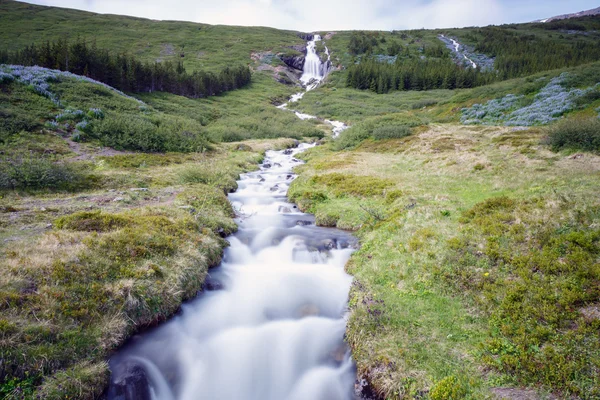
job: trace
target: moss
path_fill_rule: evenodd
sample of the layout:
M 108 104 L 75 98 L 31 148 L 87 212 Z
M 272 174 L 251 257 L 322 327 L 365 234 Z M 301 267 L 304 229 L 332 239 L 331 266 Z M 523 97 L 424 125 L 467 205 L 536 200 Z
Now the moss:
M 129 224 L 133 224 L 133 218 L 121 215 L 104 213 L 100 211 L 93 211 L 91 212 L 80 212 L 62 217 L 54 221 L 55 228 L 89 232 L 93 231 L 100 232 L 105 232 L 125 227 Z
M 448 376 L 439 381 L 432 389 L 430 393 L 431 400 L 457 400 L 464 399 L 467 395 L 467 390 L 464 384 L 458 380 L 455 376 Z
M 341 197 L 349 195 L 362 197 L 375 196 L 383 196 L 385 189 L 393 185 L 393 182 L 383 179 L 377 178 L 370 176 L 361 176 L 338 173 L 322 175 L 314 176 L 311 180 L 314 184 L 326 186 L 335 196 Z

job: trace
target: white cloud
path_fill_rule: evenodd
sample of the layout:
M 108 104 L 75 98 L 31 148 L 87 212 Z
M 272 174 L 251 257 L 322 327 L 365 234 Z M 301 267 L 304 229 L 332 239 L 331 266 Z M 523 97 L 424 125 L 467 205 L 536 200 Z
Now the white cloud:
M 33 3 L 83 9 L 96 12 L 130 15 L 158 19 L 184 20 L 214 24 L 265 26 L 304 31 L 322 30 L 363 29 L 383 30 L 417 28 L 436 28 L 496 24 L 510 22 L 510 18 L 518 18 L 519 12 L 527 9 L 530 16 L 532 4 L 536 6 L 543 15 L 552 14 L 551 10 L 544 11 L 537 1 L 487 0 L 167 0 L 31 0 Z

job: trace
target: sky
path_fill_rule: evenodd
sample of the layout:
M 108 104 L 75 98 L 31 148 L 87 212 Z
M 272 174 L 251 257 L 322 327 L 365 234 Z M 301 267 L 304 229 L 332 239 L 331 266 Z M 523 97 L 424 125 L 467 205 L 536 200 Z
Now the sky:
M 79 9 L 95 12 L 126 15 L 165 20 L 178 20 L 227 25 L 262 26 L 302 31 L 333 30 L 394 30 L 425 28 L 447 28 L 508 23 L 528 22 L 553 16 L 600 7 L 600 0 L 324 0 L 30 0 L 29 3 Z

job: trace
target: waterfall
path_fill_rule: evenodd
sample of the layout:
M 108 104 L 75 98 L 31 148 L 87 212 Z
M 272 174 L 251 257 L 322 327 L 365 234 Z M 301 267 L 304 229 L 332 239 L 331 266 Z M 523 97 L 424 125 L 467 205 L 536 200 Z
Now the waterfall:
M 321 36 L 316 34 L 315 34 L 312 40 L 308 42 L 303 74 L 300 79 L 308 91 L 314 89 L 326 76 L 329 71 L 331 63 L 329 49 L 325 45 L 325 53 L 328 57 L 327 61 L 322 62 L 317 52 L 317 42 L 321 42 Z

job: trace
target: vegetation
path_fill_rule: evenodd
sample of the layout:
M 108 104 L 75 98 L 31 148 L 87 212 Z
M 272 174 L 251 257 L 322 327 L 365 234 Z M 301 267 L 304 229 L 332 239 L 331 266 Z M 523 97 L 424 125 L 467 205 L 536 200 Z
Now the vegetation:
M 408 61 L 398 58 L 394 64 L 370 60 L 351 66 L 348 71 L 347 80 L 348 86 L 358 89 L 369 89 L 380 94 L 395 90 L 418 90 L 470 88 L 483 85 L 493 81 L 495 77 L 492 73 L 484 73 L 472 68 L 460 68 L 449 59 L 433 60 L 414 60 Z
M 559 150 L 565 148 L 569 148 L 577 150 L 583 150 L 587 151 L 600 152 L 600 120 L 597 118 L 591 118 L 583 119 L 562 121 L 550 128 L 547 141 L 550 146 L 555 150 Z
M 356 230 L 362 244 L 346 268 L 356 278 L 350 301 L 352 311 L 347 334 L 361 376 L 371 382 L 371 389 L 385 398 L 485 398 L 508 386 L 516 393 L 551 391 L 560 398 L 572 395 L 587 399 L 597 397 L 598 345 L 598 249 L 598 202 L 594 194 L 598 175 L 596 156 L 573 157 L 566 153 L 553 153 L 540 143 L 544 130 L 513 131 L 496 127 L 462 127 L 432 124 L 404 138 L 382 140 L 364 139 L 349 151 L 335 151 L 335 144 L 312 149 L 301 156 L 309 162 L 300 168 L 300 178 L 293 183 L 289 194 L 302 209 L 315 213 L 318 224 Z M 337 176 L 350 177 L 349 181 L 336 180 Z M 387 183 L 376 191 L 381 180 Z
M 0 36 L 3 50 L 14 52 L 32 44 L 43 46 L 48 41 L 57 41 L 66 38 L 73 43 L 79 37 L 95 40 L 98 49 L 109 49 L 112 54 L 128 54 L 143 62 L 153 63 L 158 60 L 165 62 L 170 61 L 176 65 L 180 61 L 184 61 L 186 72 L 202 71 L 218 73 L 227 67 L 252 64 L 250 55 L 255 52 L 263 52 L 268 50 L 274 53 L 283 53 L 289 50 L 288 46 L 305 44 L 304 40 L 298 36 L 296 32 L 279 30 L 270 28 L 220 26 L 186 22 L 160 21 L 122 16 L 97 14 L 70 9 L 40 6 L 10 0 L 0 1 Z
M 0 62 L 30 66 L 38 66 L 70 72 L 96 80 L 125 92 L 147 92 L 162 91 L 194 98 L 212 96 L 247 85 L 251 79 L 251 73 L 248 67 L 226 67 L 216 75 L 210 72 L 196 71 L 190 74 L 184 69 L 183 62 L 143 63 L 134 57 L 125 54 L 115 55 L 104 49 L 98 49 L 94 41 L 90 46 L 83 38 L 79 38 L 71 45 L 66 38 L 52 43 L 48 41 L 43 45 L 38 47 L 32 44 L 14 53 L 5 53 Z
M 0 391 L 5 398 L 37 397 L 52 398 L 94 398 L 103 390 L 108 378 L 105 358 L 134 332 L 163 320 L 174 313 L 184 299 L 193 297 L 202 286 L 207 269 L 218 263 L 225 243 L 219 236 L 236 230 L 231 207 L 224 193 L 240 172 L 254 167 L 261 157 L 261 152 L 269 146 L 290 146 L 292 141 L 252 143 L 242 151 L 236 151 L 234 146 L 216 149 L 209 155 L 144 155 L 145 165 L 137 164 L 140 156 L 135 154 L 106 157 L 93 163 L 94 172 L 97 176 L 97 187 L 78 195 L 66 194 L 25 195 L 5 191 L 0 202 L 0 237 L 3 243 L 0 290 L 2 313 L 0 320 L 2 365 Z M 191 170 L 211 171 L 215 176 L 200 180 L 187 179 Z
M 304 42 L 296 33 L 265 28 L 226 27 L 101 15 L 3 0 L 0 4 L 0 34 L 7 51 L 0 52 L 0 60 L 18 56 L 21 62 L 61 68 L 74 74 L 39 67 L 3 66 L 0 73 L 0 391 L 5 398 L 96 398 L 108 380 L 106 357 L 136 331 L 166 319 L 201 288 L 207 269 L 219 261 L 225 236 L 237 229 L 225 193 L 235 189 L 237 174 L 254 167 L 267 148 L 283 148 L 307 137 L 325 140 L 301 156 L 307 160 L 288 193 L 301 209 L 314 213 L 318 224 L 354 231 L 362 243 L 346 268 L 356 279 L 351 294 L 347 337 L 360 374 L 371 392 L 383 398 L 480 399 L 500 395 L 506 387 L 518 395 L 599 398 L 599 286 L 598 121 L 598 17 L 557 22 L 437 31 L 341 32 L 327 36 L 333 62 L 345 67 L 331 74 L 324 86 L 307 94 L 294 108 L 323 118 L 341 120 L 352 126 L 334 140 L 326 139 L 331 129 L 320 119 L 305 121 L 274 107 L 299 89 L 273 80 L 282 64 L 275 57 Z M 458 39 L 469 55 L 493 56 L 495 72 L 456 65 L 439 34 Z M 246 66 L 255 67 L 250 80 L 231 92 L 237 77 L 248 76 Z

